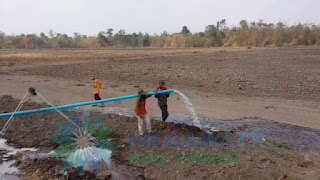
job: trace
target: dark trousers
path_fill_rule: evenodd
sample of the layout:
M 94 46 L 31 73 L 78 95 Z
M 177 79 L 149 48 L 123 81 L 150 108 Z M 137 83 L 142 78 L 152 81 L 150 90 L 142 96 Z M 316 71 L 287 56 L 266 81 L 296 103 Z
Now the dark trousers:
M 165 121 L 166 121 L 166 120 L 169 115 L 168 110 L 168 106 L 167 105 L 164 105 L 160 106 L 160 108 L 162 112 L 162 120 Z
M 95 101 L 96 100 L 101 100 L 100 96 L 98 95 L 100 94 L 94 94 Z

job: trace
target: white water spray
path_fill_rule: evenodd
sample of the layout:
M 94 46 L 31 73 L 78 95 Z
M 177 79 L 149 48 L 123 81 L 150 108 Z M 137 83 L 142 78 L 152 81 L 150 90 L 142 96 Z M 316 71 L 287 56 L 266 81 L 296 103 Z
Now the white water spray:
M 182 98 L 185 105 L 191 114 L 193 118 L 193 125 L 201 128 L 202 127 L 198 118 L 196 114 L 192 104 L 189 100 L 188 97 L 181 92 L 175 89 L 174 93 L 175 92 L 178 93 Z

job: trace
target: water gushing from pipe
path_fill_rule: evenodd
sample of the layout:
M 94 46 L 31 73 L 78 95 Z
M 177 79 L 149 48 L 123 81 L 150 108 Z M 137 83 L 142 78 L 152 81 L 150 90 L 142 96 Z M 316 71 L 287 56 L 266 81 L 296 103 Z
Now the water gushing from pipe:
M 174 92 L 178 93 L 181 97 L 185 105 L 192 116 L 193 120 L 193 125 L 198 127 L 200 128 L 202 127 L 200 122 L 197 116 L 192 104 L 189 100 L 187 96 L 178 90 L 174 89 L 176 90 Z

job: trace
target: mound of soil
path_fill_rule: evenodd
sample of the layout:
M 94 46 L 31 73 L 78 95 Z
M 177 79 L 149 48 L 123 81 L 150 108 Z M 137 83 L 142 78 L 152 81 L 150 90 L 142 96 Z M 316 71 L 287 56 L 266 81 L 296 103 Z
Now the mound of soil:
M 18 148 L 47 147 L 55 147 L 56 143 L 48 140 L 52 135 L 58 132 L 57 127 L 53 124 L 56 122 L 62 122 L 66 120 L 55 111 L 50 111 L 51 112 L 29 114 L 27 115 L 15 116 L 10 126 L 7 130 L 4 136 L 8 143 L 13 144 Z M 2 96 L 0 100 L 0 113 L 12 112 L 16 108 L 20 101 L 9 96 Z M 36 109 L 40 108 L 49 107 L 45 104 L 39 104 L 29 101 L 23 104 L 22 110 Z M 9 118 L 10 117 L 4 117 L 0 119 L 0 124 L 1 128 L 3 127 Z

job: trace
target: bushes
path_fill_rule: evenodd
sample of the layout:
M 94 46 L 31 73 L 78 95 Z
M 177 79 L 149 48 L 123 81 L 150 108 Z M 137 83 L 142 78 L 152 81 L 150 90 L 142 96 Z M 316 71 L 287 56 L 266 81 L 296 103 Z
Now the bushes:
M 177 33 L 175 34 L 171 34 L 173 35 L 166 36 L 165 43 L 165 47 L 187 47 L 186 44 L 187 40 L 187 36 L 186 36 L 182 34 L 177 34 Z
M 86 38 L 80 41 L 80 47 L 85 48 L 99 48 L 100 46 L 99 40 L 97 38 L 93 37 L 88 37 L 90 38 Z
M 54 32 L 51 29 L 48 37 L 43 32 L 39 36 L 35 34 L 7 35 L 0 31 L 0 48 L 27 48 L 31 49 L 38 48 L 97 48 L 110 46 L 123 47 L 129 46 L 132 47 L 202 47 L 237 46 L 252 47 L 278 46 L 315 45 L 320 46 L 320 27 L 316 25 L 304 25 L 300 24 L 289 27 L 280 22 L 276 24 L 270 23 L 269 24 L 265 23 L 261 20 L 249 23 L 244 20 L 240 21 L 239 26 L 230 28 L 226 27 L 226 20 L 223 19 L 215 24 L 209 25 L 205 28 L 204 32 L 193 33 L 184 25 L 180 33 L 169 34 L 165 31 L 160 35 L 153 35 L 138 33 L 126 34 L 125 30 L 120 29 L 117 33 L 113 34 L 113 29 L 107 29 L 107 32 L 102 31 L 95 37 L 88 37 L 75 32 L 73 37 L 67 35 Z

